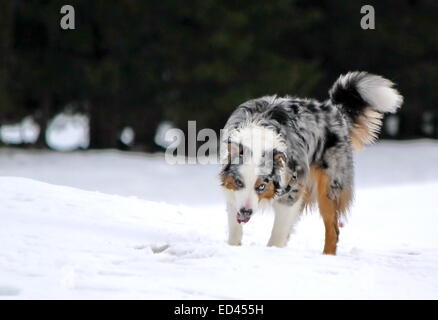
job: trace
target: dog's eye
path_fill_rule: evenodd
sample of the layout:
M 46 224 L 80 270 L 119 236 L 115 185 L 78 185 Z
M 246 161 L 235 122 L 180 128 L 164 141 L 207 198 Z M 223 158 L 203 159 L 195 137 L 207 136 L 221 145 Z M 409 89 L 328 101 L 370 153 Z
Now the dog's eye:
M 261 192 L 265 190 L 266 186 L 267 185 L 263 183 L 263 184 L 258 185 L 255 189 L 257 192 Z
M 235 179 L 235 184 L 238 188 L 242 188 L 243 186 L 243 182 L 241 180 L 237 179 Z

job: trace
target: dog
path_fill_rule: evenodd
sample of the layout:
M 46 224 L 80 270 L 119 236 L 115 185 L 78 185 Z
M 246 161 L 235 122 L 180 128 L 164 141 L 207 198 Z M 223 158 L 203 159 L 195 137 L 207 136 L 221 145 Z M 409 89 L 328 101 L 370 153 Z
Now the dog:
M 248 222 L 257 209 L 271 204 L 275 214 L 274 223 L 268 246 L 284 247 L 287 243 L 295 225 L 303 211 L 317 203 L 325 226 L 325 241 L 323 253 L 335 255 L 339 236 L 339 226 L 349 211 L 353 197 L 353 152 L 376 140 L 382 124 L 382 118 L 385 113 L 395 113 L 403 102 L 403 98 L 395 88 L 393 82 L 378 75 L 355 71 L 340 76 L 329 91 L 329 98 L 322 102 L 313 99 L 290 97 L 266 96 L 248 101 L 238 106 L 228 119 L 223 130 L 222 148 L 223 160 L 220 175 L 220 182 L 225 194 L 228 217 L 228 244 L 233 245 L 241 245 L 243 232 L 242 225 Z

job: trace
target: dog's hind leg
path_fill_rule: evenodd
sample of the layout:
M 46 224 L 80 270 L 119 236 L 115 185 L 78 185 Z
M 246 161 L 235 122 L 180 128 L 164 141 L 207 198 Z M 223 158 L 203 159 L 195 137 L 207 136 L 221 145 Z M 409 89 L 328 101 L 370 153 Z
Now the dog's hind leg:
M 323 253 L 326 254 L 336 255 L 337 244 L 339 236 L 339 228 L 338 224 L 339 220 L 339 215 L 345 213 L 350 202 L 352 196 L 349 188 L 338 186 L 334 186 L 327 172 L 322 169 L 314 169 L 313 172 L 316 180 L 317 188 L 317 196 L 318 204 L 321 216 L 322 216 L 325 228 L 325 243 Z M 339 190 L 333 190 L 333 188 L 339 188 Z
M 236 246 L 242 245 L 241 244 L 243 234 L 242 225 L 237 222 L 237 210 L 233 204 L 227 201 L 228 226 L 229 231 L 228 234 L 228 244 Z
M 336 207 L 334 201 L 328 198 L 326 194 L 322 194 L 318 192 L 318 203 L 321 215 L 323 219 L 325 228 L 325 241 L 323 253 L 326 254 L 336 255 L 337 244 L 339 236 L 338 217 L 337 218 Z
M 277 201 L 274 202 L 273 207 L 275 215 L 274 223 L 270 239 L 268 243 L 268 246 L 284 247 L 287 243 L 294 226 L 299 219 L 302 208 L 302 199 L 300 199 L 292 205 L 288 205 Z

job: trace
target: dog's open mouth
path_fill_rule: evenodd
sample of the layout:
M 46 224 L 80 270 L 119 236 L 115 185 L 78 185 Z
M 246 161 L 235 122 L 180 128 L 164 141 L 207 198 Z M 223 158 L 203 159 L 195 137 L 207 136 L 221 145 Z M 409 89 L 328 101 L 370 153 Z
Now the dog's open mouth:
M 251 216 L 249 215 L 238 213 L 237 214 L 237 221 L 239 224 L 242 223 L 246 223 L 250 220 Z

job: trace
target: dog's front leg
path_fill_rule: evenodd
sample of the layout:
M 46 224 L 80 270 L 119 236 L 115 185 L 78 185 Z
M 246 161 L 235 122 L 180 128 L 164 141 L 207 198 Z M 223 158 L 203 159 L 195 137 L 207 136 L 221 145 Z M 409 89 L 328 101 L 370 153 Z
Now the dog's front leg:
M 228 234 L 228 244 L 237 246 L 241 245 L 242 237 L 243 234 L 242 225 L 237 222 L 237 210 L 233 204 L 229 202 L 227 203 L 228 225 L 229 229 Z
M 274 202 L 273 207 L 275 215 L 274 223 L 270 239 L 268 243 L 268 246 L 284 247 L 287 243 L 291 232 L 294 226 L 299 219 L 301 211 L 301 206 L 302 200 L 300 199 L 291 205 L 277 201 Z

